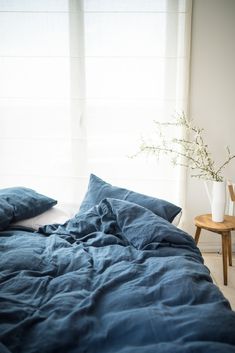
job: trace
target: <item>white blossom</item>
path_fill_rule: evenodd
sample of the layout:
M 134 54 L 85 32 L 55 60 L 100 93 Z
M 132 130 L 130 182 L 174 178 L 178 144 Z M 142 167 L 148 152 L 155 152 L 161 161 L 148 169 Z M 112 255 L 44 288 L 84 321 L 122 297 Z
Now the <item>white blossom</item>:
M 192 121 L 190 121 L 183 112 L 182 114 L 177 116 L 173 121 L 164 123 L 156 121 L 153 122 L 156 126 L 156 132 L 157 138 L 153 141 L 147 142 L 143 139 L 139 151 L 135 156 L 141 153 L 155 154 L 158 159 L 162 153 L 171 157 L 171 163 L 174 165 L 178 165 L 189 168 L 191 171 L 191 176 L 206 179 L 218 181 L 223 181 L 222 171 L 230 162 L 235 156 L 231 154 L 229 147 L 226 147 L 226 160 L 218 167 L 216 167 L 215 162 L 212 158 L 211 154 L 208 149 L 208 145 L 204 142 L 203 133 L 204 129 L 194 126 Z M 185 132 L 185 137 L 177 138 L 179 137 L 168 137 L 171 135 L 165 131 L 173 128 L 171 127 L 179 128 Z

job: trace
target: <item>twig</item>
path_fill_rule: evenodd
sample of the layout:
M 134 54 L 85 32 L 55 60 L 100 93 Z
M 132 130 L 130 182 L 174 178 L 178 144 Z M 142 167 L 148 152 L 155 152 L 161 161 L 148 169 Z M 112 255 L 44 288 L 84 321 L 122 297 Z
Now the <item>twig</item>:
M 193 125 L 192 122 L 188 120 L 183 112 L 174 121 L 168 122 L 153 121 L 158 126 L 157 133 L 160 140 L 158 145 L 145 143 L 144 139 L 137 154 L 131 157 L 135 157 L 141 153 L 157 154 L 159 158 L 161 153 L 167 154 L 172 154 L 175 156 L 172 160 L 173 164 L 189 168 L 193 170 L 198 170 L 198 174 L 194 174 L 191 176 L 196 177 L 210 179 L 218 181 L 222 181 L 221 171 L 229 164 L 231 160 L 235 158 L 235 155 L 231 155 L 229 147 L 227 149 L 228 156 L 223 164 L 216 170 L 215 167 L 215 162 L 211 159 L 211 154 L 208 149 L 208 145 L 204 142 L 203 135 L 204 129 Z M 168 128 L 173 126 L 183 127 L 187 132 L 190 137 L 186 139 L 174 137 L 169 139 L 165 138 L 161 127 Z M 184 163 L 179 159 L 184 159 Z M 176 146 L 175 149 L 170 146 Z M 178 151 L 180 147 L 181 151 Z

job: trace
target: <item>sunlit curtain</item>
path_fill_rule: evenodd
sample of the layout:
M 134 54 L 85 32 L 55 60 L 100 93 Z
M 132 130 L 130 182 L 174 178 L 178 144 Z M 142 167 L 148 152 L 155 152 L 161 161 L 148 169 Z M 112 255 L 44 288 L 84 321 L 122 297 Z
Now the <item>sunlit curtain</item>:
M 84 180 L 84 160 L 85 152 L 83 119 L 84 103 L 84 88 L 83 17 L 79 1 L 68 1 L 46 0 L 42 1 L 26 0 L 16 0 L 6 1 L 0 0 L 0 169 L 0 187 L 6 187 L 16 185 L 28 186 L 64 201 L 74 201 L 78 199 Z
M 182 205 L 183 201 L 183 177 L 179 169 L 173 169 L 169 163 L 163 159 L 158 164 L 156 159 L 143 156 L 133 159 L 126 158 L 136 153 L 141 142 L 141 135 L 145 138 L 152 134 L 153 126 L 153 120 L 167 121 L 172 119 L 175 114 L 187 110 L 188 66 L 189 62 L 190 40 L 191 0 L 118 0 L 114 1 L 104 0 L 89 0 L 84 2 L 85 63 L 86 73 L 86 112 L 88 151 L 88 170 L 95 173 L 114 184 L 132 188 L 141 192 L 167 199 Z
M 51 195 L 64 202 L 79 202 L 84 194 L 88 179 L 91 172 L 112 183 L 182 204 L 182 176 L 178 169 L 174 169 L 163 159 L 159 164 L 154 159 L 142 156 L 132 159 L 128 157 L 137 152 L 142 137 L 152 132 L 153 120 L 169 120 L 175 112 L 187 110 L 187 96 L 190 37 L 191 0 L 52 0 L 16 0 L 0 1 L 0 186 L 25 185 Z

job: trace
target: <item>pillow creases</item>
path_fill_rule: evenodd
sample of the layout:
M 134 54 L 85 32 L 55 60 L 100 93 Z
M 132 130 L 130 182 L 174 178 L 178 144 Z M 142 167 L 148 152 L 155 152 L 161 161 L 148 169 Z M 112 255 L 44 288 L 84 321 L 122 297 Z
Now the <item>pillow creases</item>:
M 173 221 L 176 216 L 181 212 L 181 208 L 165 200 L 145 195 L 140 193 L 116 186 L 111 185 L 95 175 L 91 173 L 90 177 L 87 191 L 80 207 L 79 212 L 85 212 L 97 204 L 102 200 L 106 198 L 113 198 L 121 200 L 124 200 L 135 203 L 150 210 L 155 214 L 171 222 Z
M 55 205 L 57 201 L 47 196 L 43 195 L 39 193 L 34 190 L 24 187 L 12 187 L 10 188 L 0 189 L 0 230 L 7 228 L 11 223 L 23 220 L 32 217 L 34 217 L 48 210 Z

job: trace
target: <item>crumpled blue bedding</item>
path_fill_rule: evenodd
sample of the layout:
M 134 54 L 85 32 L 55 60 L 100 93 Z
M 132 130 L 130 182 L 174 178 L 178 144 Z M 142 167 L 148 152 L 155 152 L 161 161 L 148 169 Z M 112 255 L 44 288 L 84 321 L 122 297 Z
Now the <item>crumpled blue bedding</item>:
M 104 199 L 96 206 L 84 213 L 79 213 L 63 225 L 48 225 L 35 232 L 8 229 L 0 233 L 0 353 L 7 353 L 86 353 L 160 353 L 209 352 L 218 353 L 235 352 L 235 313 L 231 310 L 228 302 L 212 282 L 208 269 L 203 264 L 202 257 L 191 236 L 144 208 L 133 203 L 114 199 Z

